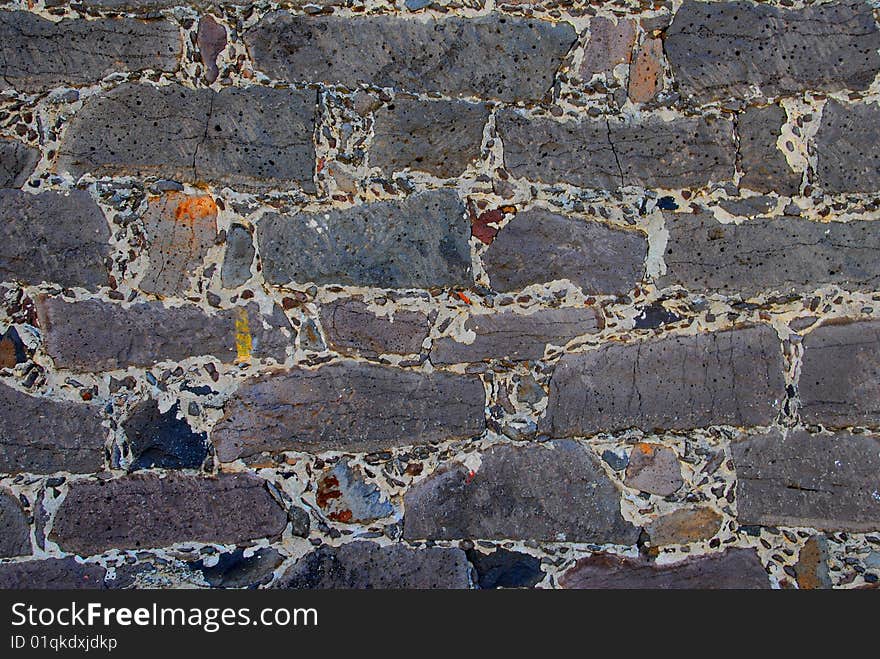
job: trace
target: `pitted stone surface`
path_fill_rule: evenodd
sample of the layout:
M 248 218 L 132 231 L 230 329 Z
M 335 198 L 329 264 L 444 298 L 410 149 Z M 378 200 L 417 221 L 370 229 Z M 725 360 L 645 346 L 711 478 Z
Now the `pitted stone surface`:
M 149 266 L 139 286 L 140 290 L 162 296 L 171 296 L 185 293 L 196 270 L 202 264 L 209 249 L 214 243 L 217 232 L 217 205 L 209 195 L 187 195 L 177 192 L 171 192 L 149 201 L 148 207 L 142 218 L 146 235 Z
M 635 559 L 605 554 L 597 554 L 581 559 L 560 578 L 560 586 L 569 589 L 597 589 L 602 588 L 633 589 L 766 589 L 770 587 L 769 579 L 755 551 L 751 549 L 731 548 L 722 553 L 692 558 L 681 562 L 668 565 L 658 565 L 641 558 Z
M 251 268 L 255 254 L 254 240 L 251 230 L 241 224 L 236 223 L 231 226 L 227 233 L 226 244 L 226 249 L 221 270 L 221 280 L 224 288 L 235 288 L 245 283 L 251 276 Z
M 42 296 L 36 303 L 40 326 L 44 334 L 44 348 L 57 367 L 89 372 L 120 369 L 130 366 L 151 366 L 161 361 L 178 360 L 209 354 L 226 363 L 231 363 L 240 358 L 241 343 L 249 349 L 246 358 L 273 359 L 281 363 L 285 360 L 287 347 L 292 344 L 295 333 L 280 308 L 275 307 L 269 316 L 262 315 L 256 303 L 211 314 L 195 306 L 167 307 L 158 302 L 137 303 L 128 307 L 97 300 L 67 302 L 62 299 Z
M 376 202 L 318 213 L 301 213 L 290 217 L 270 212 L 262 217 L 257 227 L 257 235 L 264 276 L 269 284 L 305 283 L 374 286 L 393 288 L 468 285 L 472 284 L 469 245 L 470 227 L 465 217 L 465 208 L 453 190 L 419 192 L 400 200 Z
M 564 440 L 540 445 L 523 446 L 497 445 L 483 452 L 481 467 L 473 474 L 463 465 L 456 463 L 447 465 L 408 491 L 404 498 L 404 538 L 411 539 L 517 538 L 550 541 L 633 544 L 638 536 L 638 528 L 625 521 L 620 512 L 620 493 L 607 477 L 594 456 L 574 441 Z
M 511 312 L 482 315 L 472 315 L 464 322 L 465 331 L 476 333 L 472 343 L 463 343 L 452 337 L 442 337 L 434 341 L 430 355 L 433 365 L 443 365 L 492 359 L 507 359 L 518 361 L 541 359 L 548 344 L 562 347 L 576 337 L 597 332 L 601 329 L 601 319 L 593 308 L 580 309 L 565 308 L 544 310 L 527 315 Z
M 56 401 L 23 393 L 0 382 L 0 472 L 10 473 L 29 472 L 38 474 L 65 471 L 76 473 L 88 473 L 101 470 L 103 463 L 103 455 L 107 432 L 101 425 L 100 407 L 90 404 Z
M 880 36 L 869 4 L 865 2 L 836 2 L 796 9 L 787 9 L 762 3 L 740 2 L 706 2 L 687 0 L 678 10 L 666 34 L 665 47 L 676 83 L 685 96 L 699 102 L 747 96 L 754 85 L 766 97 L 798 94 L 806 90 L 833 91 L 844 89 L 866 90 L 880 69 Z
M 6 490 L 0 489 L 0 558 L 6 558 L 30 554 L 32 552 L 30 540 L 30 529 L 26 515 L 20 503 L 15 496 Z
M 499 112 L 496 121 L 497 131 L 504 144 L 504 164 L 514 176 L 546 183 L 563 182 L 589 189 L 614 189 L 626 186 L 654 187 L 673 189 L 702 187 L 711 182 L 730 180 L 734 174 L 735 149 L 732 124 L 729 120 L 710 117 L 680 118 L 668 121 L 654 116 L 635 122 L 614 118 L 563 122 L 545 118 L 528 118 L 514 110 L 505 109 Z
M 421 21 L 382 16 L 356 17 L 309 17 L 277 12 L 268 15 L 244 35 L 257 67 L 271 77 L 292 82 L 320 82 L 353 88 L 365 84 L 414 92 L 435 92 L 454 97 L 471 96 L 509 101 L 532 101 L 541 99 L 552 86 L 554 75 L 577 37 L 571 24 L 493 16 L 470 18 L 454 17 Z
M 3 138 L 0 142 L 0 188 L 20 188 L 33 172 L 40 157 L 40 152 L 36 149 L 16 140 Z
M 720 223 L 708 214 L 667 214 L 665 218 L 669 237 L 664 257 L 668 272 L 656 281 L 661 288 L 676 284 L 693 291 L 705 291 L 750 296 L 765 292 L 808 292 L 826 284 L 835 284 L 851 290 L 875 290 L 880 282 L 880 264 L 868 255 L 880 247 L 880 224 L 866 221 L 836 222 L 825 223 L 794 217 L 749 220 L 740 224 Z
M 183 48 L 179 27 L 166 20 L 103 19 L 93 20 L 67 19 L 56 22 L 22 11 L 0 11 L 0 89 L 14 88 L 26 92 L 39 92 L 60 85 L 74 86 L 96 83 L 111 73 L 150 70 L 171 72 L 177 69 Z
M 220 459 L 226 461 L 264 451 L 298 450 L 303 451 L 348 450 L 367 451 L 440 440 L 463 439 L 481 434 L 485 427 L 483 410 L 485 394 L 482 383 L 475 377 L 436 372 L 429 374 L 355 362 L 326 365 L 318 370 L 295 369 L 251 380 L 242 384 L 224 408 L 225 415 L 215 427 L 211 437 Z
M 369 163 L 388 175 L 408 169 L 426 172 L 441 178 L 451 178 L 461 175 L 467 166 L 479 157 L 484 127 L 489 119 L 489 112 L 485 105 L 461 101 L 437 101 L 427 102 L 417 99 L 400 98 L 375 113 L 374 135 L 369 154 Z
M 66 557 L 4 564 L 0 564 L 0 589 L 27 589 L 50 590 L 92 589 L 105 589 L 106 569 L 100 565 L 80 563 L 73 557 Z
M 594 74 L 609 72 L 618 64 L 627 64 L 631 61 L 637 35 L 635 21 L 620 18 L 616 22 L 601 16 L 596 16 L 589 21 L 589 36 L 584 48 L 583 61 L 581 68 L 581 75 L 588 79 Z
M 229 88 L 216 92 L 206 89 L 192 89 L 175 84 L 157 88 L 146 84 L 127 84 L 88 100 L 72 120 L 60 152 L 58 168 L 77 177 L 89 173 L 99 176 L 113 175 L 156 176 L 194 183 L 205 182 L 250 190 L 297 186 L 308 192 L 314 192 L 315 153 L 312 138 L 315 120 L 316 92 L 261 87 Z
M 358 541 L 337 547 L 323 546 L 300 559 L 274 585 L 279 588 L 302 589 L 398 589 L 469 588 L 469 567 L 464 553 L 461 549 L 435 547 L 418 550 L 401 544 L 382 546 L 370 542 Z
M 16 190 L 0 190 L 0 280 L 15 280 L 30 284 L 38 284 L 44 281 L 65 286 L 78 286 L 91 290 L 108 283 L 108 273 L 105 260 L 109 253 L 110 229 L 102 212 L 86 191 L 74 190 L 66 194 L 57 192 L 45 192 L 34 194 Z
M 804 431 L 793 430 L 785 434 L 773 431 L 765 435 L 753 434 L 744 439 L 732 443 L 731 449 L 737 477 L 737 518 L 740 524 L 807 527 L 818 529 L 863 532 L 880 528 L 880 502 L 877 497 L 880 486 L 880 438 L 872 435 L 858 435 L 842 432 L 830 436 L 810 434 Z
M 424 339 L 427 338 L 431 323 L 424 313 L 413 311 L 396 311 L 393 316 L 378 316 L 362 301 L 353 298 L 335 301 L 322 307 L 321 316 L 321 323 L 333 348 L 343 354 L 351 355 L 412 354 L 420 352 Z
M 643 234 L 633 231 L 624 231 L 601 223 L 570 218 L 540 209 L 519 212 L 495 237 L 491 245 L 481 258 L 493 289 L 500 291 L 519 290 L 529 285 L 567 278 L 588 294 L 622 294 L 629 291 L 644 278 L 647 242 Z
M 760 192 L 777 192 L 783 195 L 792 195 L 797 193 L 802 176 L 790 168 L 784 155 L 776 143 L 786 119 L 786 112 L 779 105 L 769 105 L 765 107 L 751 106 L 737 116 L 736 125 L 739 141 L 740 164 L 744 174 L 740 182 L 741 187 Z
M 866 193 L 876 191 L 880 186 L 880 151 L 877 128 L 880 117 L 880 107 L 875 103 L 844 104 L 830 98 L 823 108 L 821 124 L 816 139 L 817 166 L 816 171 L 817 182 L 826 192 L 831 194 L 847 192 Z
M 880 321 L 825 325 L 815 329 L 804 338 L 804 351 L 798 388 L 800 402 L 799 415 L 806 423 L 821 423 L 831 427 L 858 425 L 877 426 L 880 422 L 880 399 L 877 392 L 880 387 Z
M 73 483 L 56 516 L 51 536 L 63 549 L 84 556 L 98 554 L 112 548 L 144 549 L 165 546 L 184 541 L 235 543 L 259 538 L 279 536 L 287 524 L 287 514 L 271 497 L 263 480 L 250 474 L 221 474 L 216 477 L 189 476 L 171 473 L 164 476 L 152 474 L 137 474 L 107 481 L 81 481 Z
M 573 437 L 634 427 L 649 431 L 659 428 L 677 430 L 713 425 L 762 426 L 772 423 L 785 394 L 784 367 L 779 339 L 770 327 L 756 327 L 691 336 L 674 336 L 660 340 L 622 345 L 607 345 L 584 353 L 563 355 L 551 379 L 547 412 L 540 425 L 542 431 L 557 437 Z

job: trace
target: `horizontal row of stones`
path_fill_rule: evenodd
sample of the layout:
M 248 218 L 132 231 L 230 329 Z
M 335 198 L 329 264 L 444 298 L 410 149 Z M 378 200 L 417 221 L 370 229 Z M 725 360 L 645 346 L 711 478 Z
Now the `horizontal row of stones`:
M 272 211 L 263 214 L 252 224 L 235 221 L 222 233 L 217 230 L 218 204 L 211 195 L 189 195 L 175 191 L 151 197 L 137 214 L 149 267 L 134 285 L 143 292 L 165 297 L 183 297 L 204 266 L 210 248 L 226 241 L 219 285 L 232 291 L 249 282 L 256 272 L 271 286 L 339 285 L 403 289 L 475 287 L 471 244 L 480 245 L 479 261 L 493 291 L 508 293 L 567 279 L 587 295 L 624 295 L 645 282 L 661 290 L 677 286 L 696 294 L 716 294 L 746 298 L 765 293 L 804 294 L 831 284 L 851 291 L 871 292 L 880 288 L 880 264 L 869 256 L 880 244 L 880 223 L 870 220 L 819 222 L 796 216 L 758 217 L 738 223 L 719 222 L 709 211 L 661 212 L 666 243 L 654 253 L 666 263 L 663 275 L 648 272 L 649 237 L 643 228 L 619 228 L 595 218 L 566 217 L 535 205 L 519 212 L 511 205 L 475 217 L 454 189 L 418 192 L 402 198 L 333 209 L 286 214 Z M 95 291 L 117 288 L 118 278 L 112 274 L 111 224 L 87 190 L 32 192 L 0 188 L 0 280 L 28 285 L 52 284 Z M 504 217 L 514 216 L 499 230 L 488 225 L 501 223 Z
M 649 547 L 704 541 L 720 536 L 723 517 L 707 503 L 691 503 L 639 526 L 621 514 L 620 476 L 626 487 L 651 495 L 666 496 L 687 488 L 676 451 L 662 444 L 635 443 L 613 480 L 593 451 L 572 440 L 556 440 L 540 444 L 498 444 L 482 449 L 480 465 L 474 470 L 453 459 L 409 487 L 403 495 L 402 536 L 405 541 L 486 539 L 500 541 L 511 539 L 541 543 L 570 542 L 593 545 L 633 546 L 644 530 Z M 217 476 L 141 473 L 105 480 L 75 480 L 61 486 L 63 494 L 49 524 L 43 523 L 47 539 L 66 553 L 87 557 L 115 551 L 157 549 L 185 543 L 243 544 L 257 540 L 278 541 L 283 534 L 307 535 L 309 515 L 295 502 L 272 495 L 268 482 L 254 475 L 225 473 Z M 736 473 L 736 485 L 720 499 L 726 507 L 735 502 L 735 522 L 739 528 L 763 525 L 861 533 L 878 527 L 877 469 L 880 464 L 880 437 L 842 432 L 829 435 L 774 431 L 743 433 L 721 455 Z M 7 558 L 31 555 L 31 529 L 21 502 L 5 491 L 0 491 L 4 528 L 2 555 Z M 350 512 L 338 522 L 363 521 Z M 391 506 L 370 516 L 391 515 Z M 328 497 L 346 496 L 337 490 Z
M 538 102 L 549 92 L 568 52 L 578 44 L 578 34 L 571 23 L 518 18 L 496 13 L 474 18 L 452 17 L 411 19 L 387 16 L 300 16 L 281 11 L 267 14 L 243 36 L 256 67 L 274 79 L 294 83 L 322 83 L 352 87 L 365 84 L 408 91 L 522 102 Z M 697 103 L 747 96 L 757 87 L 766 98 L 809 91 L 867 90 L 880 68 L 880 36 L 869 2 L 843 2 L 793 9 L 743 2 L 699 2 L 688 0 L 677 10 L 665 32 L 662 45 L 678 87 L 685 97 Z M 0 38 L 4 43 L 4 84 L 25 91 L 38 91 L 64 84 L 88 84 L 114 72 L 147 70 L 174 71 L 183 48 L 179 26 L 164 20 L 146 22 L 130 19 L 66 20 L 56 23 L 27 12 L 0 13 Z M 631 61 L 637 35 L 633 21 L 621 19 L 616 26 L 602 17 L 591 22 L 586 45 L 586 74 L 603 64 L 610 69 L 622 55 L 624 63 Z M 649 51 L 660 41 L 648 39 L 641 49 Z M 648 27 L 657 28 L 655 17 Z
M 316 91 L 250 86 L 213 90 L 188 88 L 176 83 L 163 86 L 129 83 L 89 98 L 70 121 L 53 165 L 55 171 L 74 176 L 153 176 L 248 191 L 295 188 L 315 194 L 316 151 L 313 139 L 319 114 L 320 95 Z M 494 132 L 503 145 L 503 167 L 516 178 L 546 184 L 565 183 L 585 189 L 614 189 L 628 186 L 667 189 L 696 189 L 739 177 L 739 186 L 753 191 L 798 195 L 804 173 L 794 170 L 777 144 L 788 117 L 780 105 L 752 106 L 732 116 L 675 117 L 647 114 L 635 119 L 614 116 L 565 121 L 524 114 L 515 108 L 494 111 Z M 374 135 L 367 152 L 368 163 L 386 175 L 404 171 L 422 172 L 447 180 L 464 175 L 468 167 L 479 160 L 490 110 L 486 105 L 462 100 L 424 100 L 402 97 L 374 111 Z M 865 193 L 880 190 L 877 162 L 880 156 L 873 129 L 880 117 L 880 108 L 875 103 L 826 101 L 818 131 L 811 147 L 816 156 L 814 184 L 827 193 Z M 36 165 L 37 152 L 18 141 L 3 140 L 4 179 L 8 182 L 26 180 Z
M 873 392 L 880 383 L 880 329 L 875 321 L 826 324 L 812 330 L 804 339 L 799 378 L 790 391 L 786 384 L 787 367 L 776 332 L 765 325 L 689 336 L 674 336 L 628 344 L 612 343 L 585 352 L 562 355 L 550 379 L 546 411 L 538 421 L 537 433 L 545 438 L 582 437 L 637 428 L 649 433 L 661 430 L 683 431 L 711 426 L 766 427 L 776 423 L 785 401 L 795 397 L 800 422 L 833 428 L 880 426 L 880 415 Z M 430 373 L 345 359 L 316 369 L 284 368 L 244 380 L 225 402 L 222 416 L 210 433 L 218 457 L 223 463 L 265 452 L 378 451 L 398 447 L 478 437 L 486 433 L 486 392 L 480 377 L 441 371 Z M 107 438 L 100 405 L 49 400 L 0 383 L 4 426 L 0 442 L 0 472 L 52 473 L 60 470 L 86 474 L 104 468 L 104 448 Z M 100 365 L 125 353 L 144 354 L 154 348 L 183 345 L 193 351 L 210 350 L 224 362 L 236 358 L 227 348 L 216 350 L 212 336 L 220 328 L 209 324 L 173 334 L 173 340 L 154 337 L 178 329 L 174 315 L 102 315 L 101 303 L 68 303 L 50 298 L 39 302 L 48 353 L 60 365 Z M 476 343 L 486 351 L 517 360 L 534 356 L 569 323 L 529 322 L 527 317 L 506 328 L 477 335 Z M 350 325 L 353 331 L 375 332 L 373 341 L 401 339 L 394 329 L 386 333 L 376 322 Z M 437 349 L 449 356 L 473 356 L 474 344 L 457 347 L 446 341 Z M 84 343 L 85 325 L 107 327 L 106 341 Z M 510 356 L 511 338 L 528 353 Z M 206 452 L 193 465 L 198 468 Z

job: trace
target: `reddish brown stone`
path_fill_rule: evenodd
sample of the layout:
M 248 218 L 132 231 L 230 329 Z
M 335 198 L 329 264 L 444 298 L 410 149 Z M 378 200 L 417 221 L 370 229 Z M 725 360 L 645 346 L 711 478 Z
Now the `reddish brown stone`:
M 754 550 L 733 548 L 723 553 L 694 558 L 670 565 L 658 565 L 643 558 L 633 559 L 600 553 L 581 559 L 558 580 L 563 589 L 598 589 L 605 588 L 628 589 L 766 589 L 770 587 L 767 575 Z
M 197 34 L 197 44 L 201 60 L 205 67 L 205 78 L 211 84 L 217 79 L 219 71 L 216 62 L 218 56 L 226 46 L 227 37 L 225 27 L 217 23 L 212 16 L 206 15 L 200 18 Z
M 493 224 L 497 225 L 503 218 L 503 211 L 499 209 L 495 209 L 487 211 L 472 219 L 472 235 L 483 243 L 487 245 L 491 244 L 495 236 L 498 232 L 497 226 L 490 226 Z
M 663 50 L 661 38 L 649 38 L 641 45 L 635 58 L 631 64 L 629 72 L 628 94 L 631 101 L 635 103 L 644 103 L 652 100 L 662 88 L 662 64 Z
M 720 514 L 709 507 L 680 509 L 656 519 L 646 526 L 646 531 L 649 535 L 652 546 L 673 545 L 683 545 L 708 539 L 714 536 L 721 528 L 722 518 Z

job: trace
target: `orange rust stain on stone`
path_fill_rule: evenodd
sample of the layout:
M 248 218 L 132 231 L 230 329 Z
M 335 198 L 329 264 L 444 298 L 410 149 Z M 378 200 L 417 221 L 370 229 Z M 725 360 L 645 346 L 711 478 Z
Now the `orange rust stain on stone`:
M 647 443 L 641 442 L 635 445 L 635 449 L 640 451 L 643 455 L 652 455 L 654 452 L 654 445 Z
M 217 214 L 218 210 L 217 206 L 213 199 L 210 195 L 194 196 L 186 196 L 179 193 L 175 193 L 184 198 L 178 202 L 175 211 L 175 219 L 179 222 L 191 224 L 201 223 L 205 219 L 209 218 L 213 221 Z

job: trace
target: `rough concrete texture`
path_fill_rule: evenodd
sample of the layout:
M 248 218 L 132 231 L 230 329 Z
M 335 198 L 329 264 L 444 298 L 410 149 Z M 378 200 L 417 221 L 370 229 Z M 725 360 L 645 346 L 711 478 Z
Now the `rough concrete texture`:
M 723 224 L 706 214 L 666 215 L 669 237 L 664 255 L 668 273 L 656 281 L 658 286 L 680 285 L 692 291 L 721 292 L 749 297 L 761 292 L 806 292 L 831 283 L 852 290 L 875 291 L 880 281 L 880 264 L 867 255 L 880 246 L 880 223 L 859 221 L 819 223 L 793 217 L 769 219 L 760 218 L 737 224 Z
M 790 431 L 786 433 L 772 432 L 763 436 L 755 434 L 732 444 L 732 453 L 738 476 L 737 487 L 738 517 L 745 524 L 800 526 L 826 530 L 868 531 L 875 529 L 880 521 L 880 501 L 876 498 L 880 481 L 880 440 L 876 436 L 858 435 L 842 432 L 831 436 L 811 435 L 803 431 Z
M 354 18 L 293 16 L 284 12 L 268 14 L 245 38 L 257 68 L 274 78 L 292 82 L 318 82 L 352 87 L 364 84 L 422 93 L 435 92 L 449 96 L 472 96 L 509 101 L 539 101 L 552 86 L 555 74 L 577 36 L 570 24 L 489 16 L 467 20 L 457 17 L 420 21 L 384 16 Z
M 541 426 L 548 435 L 572 437 L 635 427 L 648 431 L 659 429 L 681 430 L 712 425 L 760 426 L 772 424 L 785 393 L 782 357 L 778 337 L 770 328 L 761 326 L 694 336 L 679 336 L 629 345 L 609 345 L 580 354 L 563 355 L 551 379 L 548 409 Z
M 560 279 L 567 279 L 589 294 L 623 293 L 631 289 L 644 278 L 644 268 L 647 246 L 644 236 L 638 232 L 620 230 L 598 222 L 584 221 L 552 213 L 542 209 L 534 209 L 517 214 L 495 237 L 482 259 L 492 289 L 500 291 L 516 291 L 533 284 L 544 283 Z
M 402 200 L 385 201 L 344 209 L 288 216 L 272 213 L 265 215 L 256 230 L 266 280 L 272 284 L 308 283 L 401 288 L 466 285 L 471 278 L 467 228 L 464 205 L 451 190 L 415 194 Z
M 455 588 L 674 587 L 875 588 L 880 584 L 879 464 L 880 228 L 880 9 L 870 0 L 614 0 L 286 0 L 246 3 L 235 0 L 44 0 L 4 3 L 0 21 L 0 587 L 75 588 Z
M 263 451 L 306 450 L 379 450 L 397 446 L 481 435 L 485 424 L 483 413 L 485 395 L 482 384 L 478 378 L 440 372 L 429 374 L 357 362 L 343 362 L 315 370 L 295 369 L 247 381 L 232 396 L 224 409 L 224 415 L 214 428 L 212 438 L 220 459 L 226 461 Z
M 405 495 L 404 536 L 409 539 L 520 538 L 536 540 L 626 544 L 632 544 L 638 536 L 638 529 L 622 519 L 619 509 L 620 493 L 608 479 L 593 455 L 575 442 L 565 440 L 539 446 L 496 446 L 485 452 L 479 469 L 474 473 L 461 464 L 446 465 Z M 505 502 L 501 507 L 494 504 L 499 498 Z

